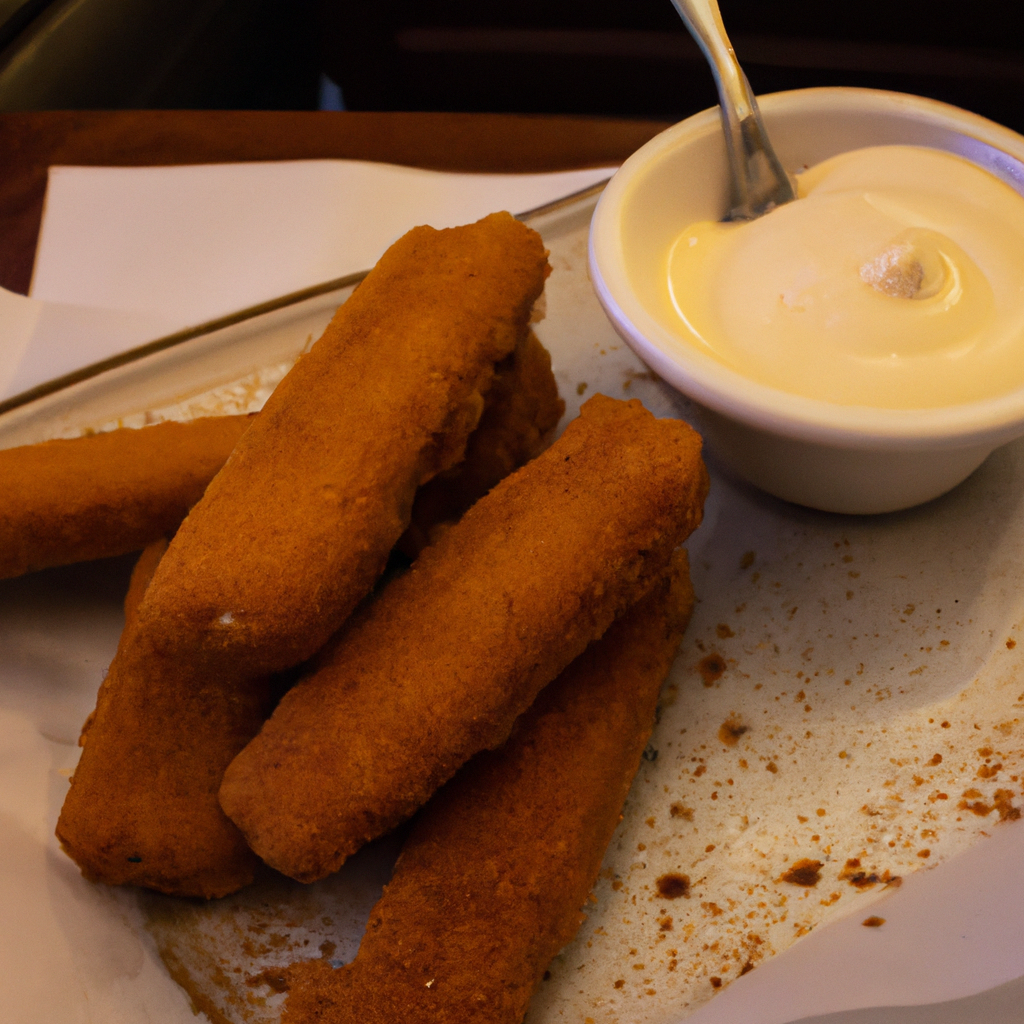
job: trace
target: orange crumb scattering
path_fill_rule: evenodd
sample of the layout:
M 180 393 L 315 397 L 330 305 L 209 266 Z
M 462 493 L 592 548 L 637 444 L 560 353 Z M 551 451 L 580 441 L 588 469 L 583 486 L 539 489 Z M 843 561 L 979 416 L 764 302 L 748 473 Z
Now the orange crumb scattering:
M 780 881 L 804 887 L 814 887 L 821 878 L 821 869 L 823 865 L 821 861 L 804 858 L 795 862 L 780 876 Z

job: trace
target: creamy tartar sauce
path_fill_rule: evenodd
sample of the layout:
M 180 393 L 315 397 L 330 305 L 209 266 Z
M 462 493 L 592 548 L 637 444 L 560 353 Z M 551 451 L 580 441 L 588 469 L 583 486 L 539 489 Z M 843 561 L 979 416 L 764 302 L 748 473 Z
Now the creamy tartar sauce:
M 839 403 L 892 408 L 926 408 L 987 398 L 1024 386 L 1024 198 L 987 171 L 959 156 L 921 147 L 896 145 L 865 148 L 836 156 L 797 175 L 798 199 L 748 223 L 699 222 L 685 229 L 669 251 L 667 273 L 670 304 L 711 355 L 749 378 L 792 393 Z

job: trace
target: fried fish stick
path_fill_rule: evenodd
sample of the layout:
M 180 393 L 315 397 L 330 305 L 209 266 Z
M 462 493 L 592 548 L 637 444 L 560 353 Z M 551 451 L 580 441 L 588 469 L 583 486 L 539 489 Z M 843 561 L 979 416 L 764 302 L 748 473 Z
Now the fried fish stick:
M 141 548 L 179 525 L 225 461 L 252 418 L 245 415 L 200 418 L 187 423 L 167 422 L 138 429 L 120 429 L 75 439 L 52 441 L 0 451 L 0 579 L 39 569 L 127 553 Z
M 549 961 L 575 934 L 583 918 L 580 911 L 593 884 L 652 728 L 656 703 L 693 605 L 685 558 L 677 558 L 671 575 L 621 618 L 545 689 L 519 721 L 506 746 L 473 759 L 423 808 L 404 846 L 392 879 L 373 911 L 355 961 L 335 971 L 325 959 L 297 963 L 288 970 L 283 1024 L 390 1024 L 410 1020 L 422 1024 L 519 1024 Z
M 564 411 L 552 371 L 550 355 L 531 330 L 517 347 L 514 354 L 497 367 L 494 379 L 486 395 L 485 408 L 478 425 L 469 439 L 465 459 L 452 469 L 439 474 L 420 488 L 414 502 L 410 526 L 399 542 L 399 549 L 414 558 L 437 531 L 450 525 L 503 478 L 538 454 L 547 444 Z
M 87 727 L 81 757 L 58 822 L 57 837 L 88 879 L 111 884 L 136 884 L 172 895 L 212 898 L 232 893 L 252 881 L 258 862 L 239 833 L 219 811 L 215 797 L 226 765 L 259 729 L 273 706 L 268 676 L 246 680 L 245 688 L 229 689 L 149 646 L 145 635 L 125 634 L 97 699 L 96 709 Z
M 224 837 L 222 823 L 201 814 L 189 822 L 188 814 L 201 782 L 203 769 L 211 766 L 182 748 L 174 727 L 180 695 L 173 686 L 162 686 L 160 671 L 172 671 L 157 658 L 148 668 L 153 684 L 150 705 L 144 710 L 150 718 L 137 721 L 123 719 L 126 749 L 141 736 L 142 747 L 168 779 L 157 810 L 186 828 L 175 842 L 154 861 L 141 843 L 134 854 L 121 856 L 124 865 L 109 864 L 105 873 L 96 874 L 83 865 L 84 874 L 94 880 L 109 881 L 119 870 L 128 881 L 134 873 L 145 869 L 151 887 L 174 894 L 207 897 L 227 894 L 251 879 L 258 862 L 235 831 Z M 225 761 L 248 740 L 271 710 L 271 695 L 266 679 L 251 686 L 246 700 L 229 700 L 221 690 L 200 689 L 190 697 L 194 705 L 203 707 L 203 714 L 193 716 L 191 744 L 227 751 Z M 164 538 L 144 548 L 132 573 L 125 601 L 126 632 L 131 630 L 137 610 L 168 544 Z M 96 707 L 84 724 L 78 745 L 85 746 L 99 709 L 106 706 L 112 686 L 116 686 L 116 675 L 108 674 L 100 689 Z M 210 861 L 206 854 L 211 835 L 223 855 Z M 205 780 L 206 789 L 216 789 L 220 774 Z M 162 739 L 153 736 L 153 722 L 163 726 Z M 130 777 L 115 780 L 132 792 Z M 124 819 L 125 809 L 122 805 L 112 827 Z M 190 764 L 193 775 L 185 774 Z
M 382 571 L 390 551 L 407 526 L 415 491 L 423 482 L 462 459 L 468 436 L 477 423 L 496 363 L 509 355 L 526 331 L 532 306 L 542 291 L 548 267 L 541 237 L 507 214 L 494 214 L 473 225 L 440 231 L 417 227 L 395 243 L 339 310 L 321 338 L 284 378 L 173 540 L 139 610 L 140 622 L 158 649 L 233 676 L 285 669 L 313 655 L 345 620 Z
M 257 731 L 265 715 L 268 674 L 294 665 L 319 649 L 371 587 L 408 522 L 416 487 L 462 458 L 468 435 L 477 424 L 496 364 L 510 354 L 524 334 L 548 269 L 541 237 L 504 213 L 460 229 L 416 228 L 396 243 L 338 312 L 323 336 L 287 375 L 170 543 L 115 658 L 56 830 L 65 849 L 91 879 L 144 885 L 179 894 L 222 895 L 249 880 L 253 861 L 240 834 L 217 805 L 217 791 L 225 766 Z
M 657 420 L 639 404 L 595 396 L 552 447 L 494 488 L 355 619 L 314 672 L 287 693 L 260 733 L 230 765 L 220 791 L 221 804 L 265 862 L 293 878 L 309 882 L 333 872 L 355 850 L 411 814 L 474 753 L 502 744 L 516 719 L 546 685 L 664 572 L 672 551 L 699 523 L 707 482 L 697 433 L 679 420 Z

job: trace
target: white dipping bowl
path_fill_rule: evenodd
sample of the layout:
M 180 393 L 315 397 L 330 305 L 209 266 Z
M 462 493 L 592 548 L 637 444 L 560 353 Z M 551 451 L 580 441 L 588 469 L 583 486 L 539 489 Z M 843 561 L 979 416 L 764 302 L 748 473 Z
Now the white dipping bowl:
M 832 403 L 788 393 L 741 375 L 700 350 L 666 300 L 667 254 L 676 237 L 694 221 L 722 219 L 728 208 L 728 165 L 718 110 L 713 107 L 666 130 L 630 157 L 606 187 L 593 217 L 590 235 L 590 270 L 597 296 L 619 334 L 651 369 L 698 404 L 700 425 L 710 448 L 733 471 L 771 494 L 806 506 L 842 513 L 880 513 L 910 507 L 941 495 L 968 477 L 996 447 L 1024 435 L 1024 388 L 986 400 L 938 408 L 894 409 Z M 942 103 L 908 95 L 864 89 L 824 88 L 777 93 L 758 98 L 763 118 L 784 167 L 791 172 L 849 150 L 881 144 L 912 144 L 955 152 L 978 162 L 1024 195 L 1024 138 L 991 121 Z

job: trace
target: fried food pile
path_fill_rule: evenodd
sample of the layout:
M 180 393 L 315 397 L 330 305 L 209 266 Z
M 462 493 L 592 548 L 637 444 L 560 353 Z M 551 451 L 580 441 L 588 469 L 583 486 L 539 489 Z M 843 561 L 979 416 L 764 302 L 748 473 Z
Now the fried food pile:
M 270 708 L 269 674 L 292 667 L 317 652 L 368 592 L 407 526 L 417 486 L 459 461 L 482 412 L 497 363 L 511 356 L 526 336 L 531 312 L 548 272 L 546 254 L 539 236 L 507 215 L 494 215 L 474 225 L 445 231 L 417 227 L 395 243 L 335 316 L 323 335 L 282 381 L 176 533 L 162 559 L 111 664 L 56 834 L 87 876 L 105 882 L 140 884 L 178 895 L 218 896 L 250 882 L 257 859 L 219 807 L 217 792 L 225 767 L 259 728 Z
M 251 415 L 206 416 L 187 422 L 168 421 L 137 429 L 122 429 L 0 450 L 0 478 L 7 488 L 0 508 L 0 580 L 41 569 L 126 554 L 174 533 L 221 468 L 252 419 Z M 409 525 L 397 546 L 413 558 L 434 533 L 456 519 L 502 478 L 542 450 L 564 411 L 552 373 L 550 355 L 531 330 L 518 341 L 512 354 L 496 364 L 480 420 L 468 438 L 464 459 L 418 488 Z
M 165 492 L 176 496 L 129 535 L 134 548 L 147 544 L 132 577 L 122 638 L 82 737 L 83 752 L 57 826 L 59 841 L 89 879 L 188 896 L 223 896 L 250 882 L 260 860 L 302 882 L 323 878 L 362 846 L 422 809 L 356 961 L 342 971 L 323 963 L 297 965 L 289 974 L 288 1021 L 519 1021 L 548 960 L 574 933 L 653 723 L 654 705 L 693 604 L 682 543 L 699 522 L 708 485 L 697 434 L 681 421 L 656 419 L 638 403 L 594 396 L 555 443 L 546 447 L 563 410 L 547 354 L 528 326 L 549 269 L 540 237 L 505 213 L 458 229 L 415 228 L 389 250 L 255 417 L 199 421 L 196 437 L 236 430 L 236 439 L 179 459 Z M 118 528 L 102 539 L 102 506 L 152 509 L 155 485 L 139 477 L 113 496 L 85 494 L 90 541 L 64 544 L 58 556 L 35 554 L 30 530 L 14 516 L 0 522 L 23 541 L 9 572 L 117 550 Z M 155 463 L 159 427 L 110 434 L 139 464 Z M 368 598 L 396 545 L 413 564 Z M 60 520 L 59 487 L 34 506 Z M 496 943 L 490 928 L 499 916 L 515 940 Z M 30 466 L 39 455 L 25 448 L 8 456 Z
M 425 806 L 404 845 L 392 879 L 373 911 L 355 961 L 336 970 L 324 959 L 299 962 L 288 971 L 284 1024 L 393 1024 L 399 1020 L 425 1024 L 463 1024 L 467 1021 L 519 1024 L 550 960 L 573 938 L 652 728 L 659 693 L 694 605 L 684 552 L 678 551 L 667 574 L 557 678 L 518 721 L 503 748 L 477 756 Z
M 352 852 L 409 816 L 474 753 L 499 746 L 540 691 L 663 575 L 673 551 L 698 524 L 705 486 L 698 435 L 681 421 L 656 419 L 639 404 L 594 396 L 553 446 L 493 489 L 342 632 L 303 680 L 286 694 L 263 730 L 228 767 L 220 793 L 221 805 L 265 862 L 285 874 L 308 883 L 335 871 Z

